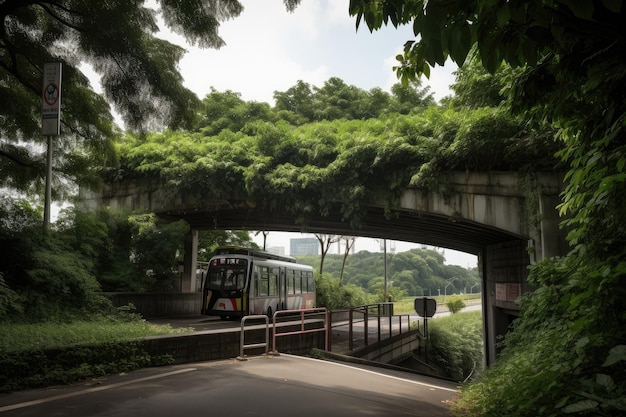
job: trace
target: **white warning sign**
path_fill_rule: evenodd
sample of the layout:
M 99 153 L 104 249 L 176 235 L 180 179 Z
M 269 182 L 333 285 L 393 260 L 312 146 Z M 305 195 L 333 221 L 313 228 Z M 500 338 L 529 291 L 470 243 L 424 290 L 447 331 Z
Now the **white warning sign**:
M 62 63 L 44 63 L 43 82 L 42 122 L 42 134 L 47 136 L 60 134 L 61 108 L 61 91 L 62 67 Z

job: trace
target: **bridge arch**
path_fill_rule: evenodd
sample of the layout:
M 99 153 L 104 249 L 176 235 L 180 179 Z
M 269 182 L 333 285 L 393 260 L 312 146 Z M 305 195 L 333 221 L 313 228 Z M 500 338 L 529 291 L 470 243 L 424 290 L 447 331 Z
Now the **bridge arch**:
M 183 219 L 192 227 L 186 241 L 185 277 L 190 292 L 191 282 L 195 282 L 195 258 L 197 251 L 197 231 L 205 229 L 228 230 L 255 230 L 341 234 L 413 242 L 466 252 L 478 256 L 479 271 L 482 279 L 484 327 L 487 364 L 492 363 L 497 356 L 496 339 L 507 331 L 511 321 L 520 311 L 515 299 L 523 293 L 532 290 L 527 282 L 528 266 L 535 261 L 550 257 L 564 255 L 567 250 L 564 231 L 560 229 L 557 208 L 563 188 L 563 176 L 559 173 L 537 173 L 531 176 L 512 172 L 449 172 L 442 176 L 440 190 L 412 188 L 404 190 L 397 206 L 389 210 L 385 202 L 374 202 L 366 207 L 357 230 L 337 212 L 325 216 L 313 214 L 306 225 L 298 224 L 295 218 L 280 208 L 268 209 L 263 202 L 239 196 L 226 196 L 219 200 L 208 200 L 178 192 L 173 194 L 157 181 L 146 178 L 129 180 L 105 185 L 101 192 L 83 192 L 87 207 L 107 206 L 127 210 L 148 210 L 160 216 L 174 220 Z

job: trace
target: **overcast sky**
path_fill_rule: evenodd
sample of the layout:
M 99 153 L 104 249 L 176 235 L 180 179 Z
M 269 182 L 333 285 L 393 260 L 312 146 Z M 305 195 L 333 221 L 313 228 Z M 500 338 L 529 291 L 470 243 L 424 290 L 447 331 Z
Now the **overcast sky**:
M 301 80 L 312 85 L 320 86 L 331 77 L 339 77 L 346 83 L 367 90 L 378 86 L 387 92 L 397 79 L 392 68 L 396 64 L 395 56 L 400 53 L 405 42 L 414 39 L 410 27 L 406 26 L 396 29 L 390 26 L 371 34 L 365 25 L 356 30 L 355 21 L 348 13 L 349 0 L 327 0 L 305 1 L 292 13 L 287 12 L 281 0 L 243 0 L 245 10 L 239 17 L 221 24 L 219 32 L 227 45 L 218 50 L 206 50 L 185 46 L 188 52 L 179 64 L 186 85 L 202 99 L 213 87 L 219 91 L 231 90 L 240 93 L 243 100 L 273 103 L 273 91 L 285 91 Z M 449 86 L 454 80 L 452 72 L 457 68 L 452 64 L 434 69 L 430 80 L 424 79 L 422 85 L 429 85 L 437 100 L 450 94 Z M 163 31 L 161 36 L 174 43 L 184 45 L 184 39 Z

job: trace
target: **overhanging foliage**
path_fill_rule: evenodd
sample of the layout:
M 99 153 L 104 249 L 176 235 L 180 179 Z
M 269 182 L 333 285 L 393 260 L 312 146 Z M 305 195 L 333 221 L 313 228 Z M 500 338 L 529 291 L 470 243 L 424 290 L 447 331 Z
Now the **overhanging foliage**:
M 412 115 L 392 114 L 375 119 L 323 121 L 294 126 L 283 120 L 273 121 L 256 120 L 245 124 L 238 131 L 222 130 L 216 135 L 206 136 L 204 132 L 176 132 L 152 133 L 142 137 L 128 135 L 119 142 L 118 149 L 122 170 L 114 173 L 123 177 L 158 177 L 166 185 L 207 201 L 237 197 L 273 208 L 283 207 L 304 225 L 312 213 L 328 214 L 338 207 L 344 221 L 358 227 L 362 211 L 368 203 L 386 201 L 389 209 L 395 207 L 403 190 L 411 186 L 429 186 L 433 175 L 446 170 L 478 171 L 501 170 L 532 171 L 556 169 L 556 160 L 551 156 L 558 148 L 558 143 L 550 139 L 551 130 L 538 131 L 528 127 L 526 123 L 509 115 L 504 109 L 492 108 L 454 110 L 434 106 L 423 112 Z

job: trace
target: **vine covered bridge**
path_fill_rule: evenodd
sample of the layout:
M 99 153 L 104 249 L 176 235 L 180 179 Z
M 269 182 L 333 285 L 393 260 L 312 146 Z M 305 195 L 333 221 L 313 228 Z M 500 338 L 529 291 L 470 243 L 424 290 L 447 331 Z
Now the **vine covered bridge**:
M 163 187 L 157 179 L 133 179 L 105 185 L 99 192 L 85 192 L 85 204 L 90 208 L 101 206 L 131 210 L 146 210 L 173 220 L 184 219 L 192 228 L 185 240 L 185 256 L 182 291 L 195 292 L 198 231 L 202 229 L 305 232 L 370 237 L 419 243 L 466 252 L 478 256 L 479 273 L 482 279 L 484 334 L 487 364 L 492 363 L 497 356 L 496 339 L 506 332 L 511 322 L 519 313 L 518 296 L 533 289 L 527 283 L 528 265 L 545 258 L 564 255 L 567 250 L 564 231 L 560 229 L 557 207 L 563 187 L 562 174 L 541 172 L 530 175 L 513 172 L 449 172 L 442 175 L 443 192 L 416 188 L 406 189 L 401 196 L 399 204 L 391 213 L 385 210 L 385 201 L 367 206 L 359 228 L 355 230 L 339 213 L 326 215 L 313 215 L 305 228 L 284 210 L 277 208 L 270 211 L 263 202 L 233 196 L 215 200 L 203 199 Z

